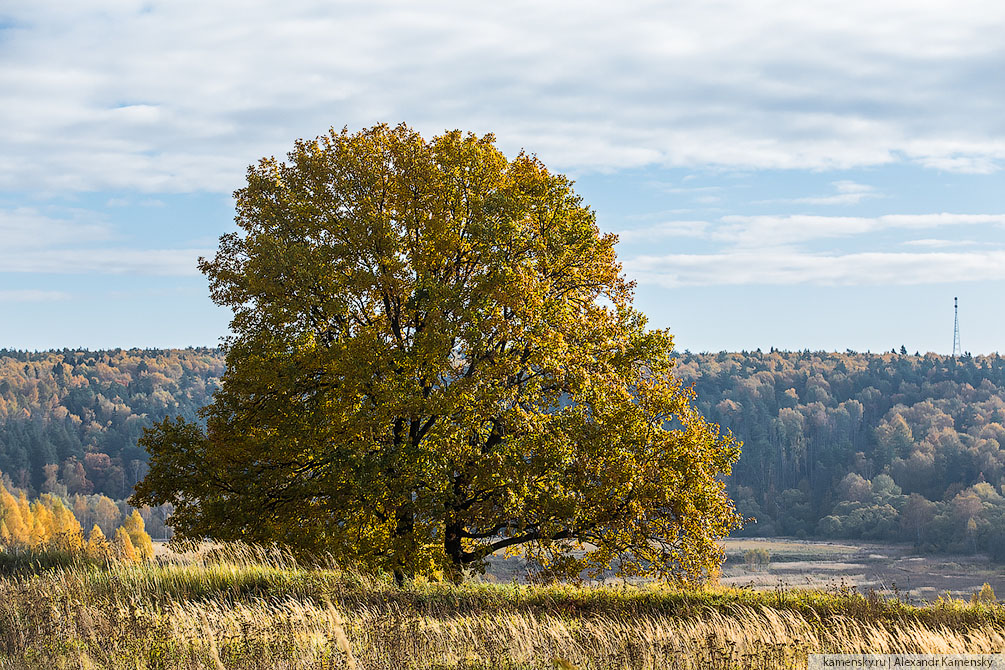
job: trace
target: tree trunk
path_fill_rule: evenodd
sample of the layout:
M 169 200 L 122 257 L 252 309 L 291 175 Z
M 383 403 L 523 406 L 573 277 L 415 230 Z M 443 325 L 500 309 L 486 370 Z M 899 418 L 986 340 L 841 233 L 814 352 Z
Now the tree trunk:
M 460 583 L 463 576 L 463 549 L 461 536 L 462 530 L 462 524 L 458 522 L 448 522 L 445 527 L 444 544 L 444 549 L 451 562 L 451 572 L 450 579 L 456 583 Z
M 413 566 L 409 564 L 409 552 L 402 550 L 412 544 L 414 532 L 414 517 L 409 505 L 403 505 L 396 513 L 396 524 L 394 536 L 397 541 L 393 544 L 397 554 L 397 564 L 393 569 L 394 579 L 396 586 L 402 587 L 407 576 L 411 576 L 414 572 Z

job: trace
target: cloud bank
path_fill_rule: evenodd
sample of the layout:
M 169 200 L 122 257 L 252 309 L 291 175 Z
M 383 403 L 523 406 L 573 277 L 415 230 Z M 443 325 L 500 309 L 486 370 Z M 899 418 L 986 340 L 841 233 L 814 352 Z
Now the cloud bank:
M 1005 280 L 1005 251 L 993 250 L 968 253 L 894 253 L 872 252 L 830 255 L 809 253 L 791 250 L 737 251 L 714 254 L 686 254 L 637 257 L 626 263 L 628 274 L 639 282 L 670 288 L 687 286 L 764 285 L 806 284 L 836 286 L 867 285 L 901 285 L 998 280 Z
M 0 271 L 8 273 L 80 274 L 85 273 L 169 276 L 190 276 L 199 274 L 195 264 L 199 256 L 212 256 L 212 249 L 142 249 L 126 247 L 116 243 L 114 232 L 109 226 L 97 219 L 93 212 L 64 212 L 60 215 L 53 215 L 22 207 L 0 211 Z M 40 291 L 0 291 L 0 300 L 21 302 L 60 299 L 66 294 Z
M 264 154 L 286 152 L 293 138 L 314 136 L 332 125 L 356 127 L 403 120 L 430 134 L 452 127 L 496 132 L 508 153 L 527 146 L 552 166 L 567 170 L 610 170 L 643 165 L 821 169 L 912 163 L 938 170 L 987 173 L 999 170 L 1005 160 L 1005 87 L 1000 86 L 1000 66 L 1005 58 L 1005 3 L 977 0 L 962 10 L 951 3 L 849 0 L 814 3 L 683 0 L 675 3 L 529 2 L 478 4 L 449 0 L 416 4 L 389 0 L 363 3 L 161 0 L 99 0 L 80 4 L 38 0 L 8 6 L 0 16 L 0 83 L 5 103 L 0 109 L 0 190 L 63 191 L 102 189 L 228 192 L 239 185 L 245 166 Z M 846 204 L 866 196 L 848 191 L 820 197 Z
M 937 213 L 914 215 L 888 215 L 877 217 L 805 216 L 725 216 L 715 221 L 671 221 L 618 234 L 622 242 L 631 245 L 672 237 L 697 239 L 716 248 L 712 253 L 645 254 L 627 258 L 624 265 L 629 276 L 639 282 L 671 288 L 685 286 L 816 284 L 821 285 L 896 285 L 1005 280 L 1005 252 L 998 240 L 1005 225 L 1005 214 L 967 214 Z M 986 241 L 926 238 L 898 241 L 897 245 L 930 250 L 965 246 L 967 251 L 848 251 L 838 245 L 865 241 L 872 247 L 877 233 L 911 234 L 915 231 L 938 229 L 948 233 L 965 227 Z M 813 244 L 831 247 L 825 251 L 813 250 Z
M 67 300 L 71 297 L 68 293 L 60 291 L 47 291 L 30 289 L 28 290 L 0 290 L 0 303 L 13 303 L 18 302 L 22 303 L 33 302 L 49 302 Z

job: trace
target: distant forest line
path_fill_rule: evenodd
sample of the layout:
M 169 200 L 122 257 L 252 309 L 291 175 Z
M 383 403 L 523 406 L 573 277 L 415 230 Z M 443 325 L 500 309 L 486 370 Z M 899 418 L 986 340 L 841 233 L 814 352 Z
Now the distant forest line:
M 987 356 L 908 355 L 902 346 L 899 353 L 752 352 L 680 355 L 677 375 L 697 391 L 698 405 L 707 418 L 729 428 L 745 445 L 728 484 L 740 514 L 758 521 L 747 525 L 740 534 L 909 541 L 926 550 L 973 552 L 986 551 L 999 561 L 1005 559 L 1005 360 L 996 354 Z
M 739 532 L 743 535 L 813 537 L 915 542 L 922 550 L 986 552 L 1005 562 L 1005 359 L 997 355 L 955 358 L 933 354 L 911 355 L 900 353 L 751 352 L 678 355 L 678 377 L 697 392 L 697 405 L 705 415 L 745 443 L 728 486 L 742 516 L 756 519 Z M 0 349 L 0 472 L 7 487 L 67 497 L 99 495 L 122 501 L 146 472 L 147 454 L 136 443 L 144 428 L 168 415 L 196 419 L 198 409 L 209 402 L 224 370 L 224 353 L 214 348 L 193 348 L 182 350 L 53 351 L 36 353 Z

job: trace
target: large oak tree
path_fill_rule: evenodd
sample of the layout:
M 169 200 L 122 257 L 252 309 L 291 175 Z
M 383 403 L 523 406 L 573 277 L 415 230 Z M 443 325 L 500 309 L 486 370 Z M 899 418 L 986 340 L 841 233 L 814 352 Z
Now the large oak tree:
M 306 554 L 325 552 L 362 567 L 392 570 L 399 576 L 440 572 L 456 577 L 499 549 L 518 548 L 534 563 L 553 572 L 614 568 L 621 573 L 698 578 L 722 558 L 715 541 L 738 520 L 720 480 L 738 455 L 738 444 L 703 419 L 674 375 L 671 335 L 647 328 L 614 254 L 615 236 L 600 234 L 593 213 L 574 192 L 570 181 L 525 153 L 507 161 L 491 137 L 449 132 L 428 141 L 406 126 L 377 126 L 355 133 L 343 131 L 296 143 L 286 162 L 268 158 L 249 168 L 246 186 L 236 192 L 238 233 L 224 235 L 214 260 L 200 260 L 216 302 L 234 310 L 222 388 L 204 411 L 206 429 L 180 420 L 160 422 L 141 442 L 151 453 L 151 470 L 138 486 L 132 504 L 174 504 L 173 524 L 179 538 L 278 542 Z

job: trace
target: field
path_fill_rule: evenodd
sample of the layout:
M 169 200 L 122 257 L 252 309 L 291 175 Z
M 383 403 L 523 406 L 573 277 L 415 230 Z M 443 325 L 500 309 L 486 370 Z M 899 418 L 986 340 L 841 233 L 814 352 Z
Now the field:
M 872 590 L 913 601 L 933 601 L 948 593 L 955 597 L 968 597 L 987 582 L 998 592 L 1005 593 L 1005 570 L 982 555 L 920 555 L 907 545 L 841 542 L 826 542 L 774 539 L 727 539 L 722 542 L 727 557 L 721 580 L 722 584 L 762 589 L 779 587 L 826 588 L 853 586 L 862 591 Z M 760 548 L 768 552 L 771 562 L 765 567 L 747 567 L 745 560 L 746 551 Z
M 476 582 L 456 585 L 418 581 L 397 589 L 388 578 L 364 576 L 333 568 L 303 568 L 284 555 L 241 552 L 212 558 L 205 556 L 139 566 L 42 565 L 5 559 L 0 584 L 0 668 L 208 668 L 215 670 L 238 668 L 640 668 L 799 668 L 811 651 L 987 653 L 1005 652 L 1005 606 L 947 598 L 922 607 L 851 590 L 748 589 L 721 587 L 693 590 L 654 584 L 635 586 L 538 586 Z
M 853 588 L 863 593 L 870 591 L 916 603 L 932 602 L 948 594 L 955 598 L 968 598 L 988 582 L 996 592 L 1005 594 L 1005 566 L 994 564 L 984 555 L 917 554 L 909 545 L 839 541 L 832 542 L 774 538 L 730 538 L 721 541 L 726 557 L 720 581 L 721 585 L 764 590 L 791 588 L 834 590 Z M 526 582 L 526 572 L 520 560 L 493 557 L 487 580 L 497 582 Z M 748 566 L 745 555 L 752 550 L 764 550 L 770 558 L 766 566 Z

